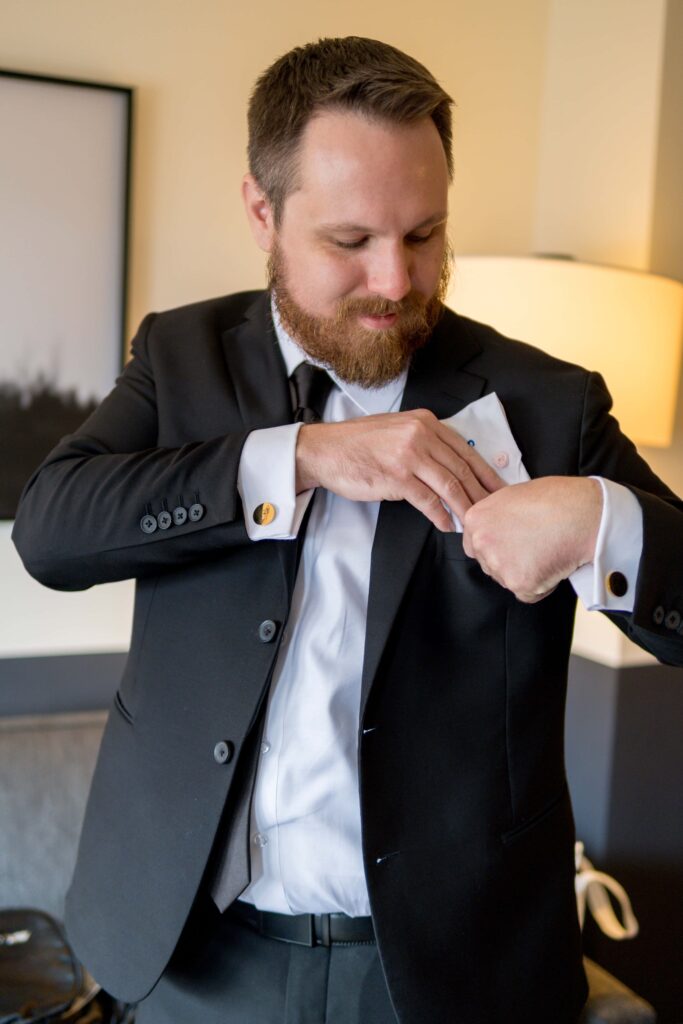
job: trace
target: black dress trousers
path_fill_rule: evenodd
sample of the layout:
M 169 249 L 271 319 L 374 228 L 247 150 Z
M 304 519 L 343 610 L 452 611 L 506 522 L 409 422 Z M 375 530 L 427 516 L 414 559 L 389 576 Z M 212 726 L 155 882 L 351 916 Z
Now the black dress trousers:
M 136 1024 L 397 1024 L 375 944 L 318 946 L 311 948 L 262 936 L 228 910 L 222 916 L 207 896 L 199 910 L 194 912 L 168 968 L 151 994 L 137 1006 Z

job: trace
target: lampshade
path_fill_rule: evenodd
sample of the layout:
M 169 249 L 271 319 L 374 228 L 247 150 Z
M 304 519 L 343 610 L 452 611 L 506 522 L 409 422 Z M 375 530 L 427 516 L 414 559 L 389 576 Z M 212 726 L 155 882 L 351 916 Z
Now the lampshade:
M 614 411 L 625 433 L 642 445 L 663 446 L 671 444 L 683 339 L 683 284 L 654 274 L 578 262 L 571 259 L 479 256 L 458 256 L 446 304 L 461 314 L 488 323 L 507 336 L 529 342 L 551 354 L 602 373 L 614 398 Z

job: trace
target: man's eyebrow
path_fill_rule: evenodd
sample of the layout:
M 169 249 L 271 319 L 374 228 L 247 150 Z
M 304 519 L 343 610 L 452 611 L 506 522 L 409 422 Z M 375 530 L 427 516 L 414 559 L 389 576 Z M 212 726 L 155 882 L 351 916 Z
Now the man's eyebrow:
M 345 222 L 335 223 L 323 224 L 318 228 L 322 232 L 349 232 L 365 234 L 374 234 L 373 228 L 358 224 Z M 447 220 L 447 213 L 440 212 L 427 218 L 423 221 L 413 227 L 407 234 L 429 227 L 435 226 Z

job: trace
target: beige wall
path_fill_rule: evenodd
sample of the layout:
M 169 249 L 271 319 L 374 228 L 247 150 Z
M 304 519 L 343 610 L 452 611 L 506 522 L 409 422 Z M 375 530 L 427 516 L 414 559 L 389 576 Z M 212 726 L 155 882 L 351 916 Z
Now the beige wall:
M 257 5 L 225 0 L 0 0 L 0 67 L 132 85 L 136 88 L 132 254 L 129 326 L 132 332 L 145 312 L 263 283 L 263 262 L 247 231 L 239 200 L 239 185 L 245 166 L 245 108 L 255 76 L 282 51 L 321 35 L 360 34 L 383 38 L 424 60 L 456 99 L 457 188 L 453 200 L 455 238 L 460 249 L 526 251 L 530 245 L 547 0 L 478 0 L 427 0 L 418 6 L 394 0 L 349 0 L 344 5 L 313 0 L 261 1 Z
M 683 4 L 675 0 L 533 0 L 425 0 L 419 5 L 402 0 L 349 0 L 343 5 L 310 0 L 261 0 L 258 6 L 223 0 L 0 0 L 0 67 L 135 86 L 136 94 L 129 327 L 131 333 L 146 312 L 263 283 L 263 260 L 248 234 L 239 199 L 239 183 L 245 167 L 245 107 L 253 79 L 271 60 L 294 45 L 323 35 L 360 34 L 383 38 L 424 60 L 455 98 L 456 181 L 452 197 L 452 234 L 457 252 L 527 253 L 542 248 L 599 259 L 595 246 L 605 245 L 604 258 L 646 266 L 683 277 L 683 270 L 662 266 L 683 251 L 680 229 L 681 105 L 680 47 Z M 128 638 L 130 585 L 114 584 L 103 596 L 51 594 L 25 578 L 9 544 L 9 524 L 0 524 L 0 589 L 15 584 L 25 599 L 13 603 L 16 615 L 0 624 L 0 654 L 28 652 L 35 642 L 42 652 L 124 648 Z M 683 491 L 683 402 L 681 398 L 675 443 L 670 451 L 648 454 L 675 486 Z M 590 130 L 587 136 L 564 99 L 579 71 Z M 593 228 L 618 225 L 625 210 L 632 218 L 619 256 L 611 233 L 602 240 Z M 610 221 L 592 216 L 619 193 Z M 32 626 L 38 606 L 44 626 L 38 639 Z M 624 113 L 617 125 L 609 119 L 616 103 Z M 568 220 L 565 205 L 570 197 L 577 210 Z M 584 157 L 584 168 L 577 179 L 575 157 Z M 601 136 L 602 125 L 610 125 L 609 146 Z M 669 11 L 665 48 L 663 11 Z M 74 623 L 88 621 L 87 635 Z

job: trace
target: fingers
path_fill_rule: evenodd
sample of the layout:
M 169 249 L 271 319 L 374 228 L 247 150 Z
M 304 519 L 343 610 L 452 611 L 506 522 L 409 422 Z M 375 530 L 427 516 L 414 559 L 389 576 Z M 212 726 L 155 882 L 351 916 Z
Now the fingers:
M 449 509 L 461 519 L 468 509 L 505 485 L 499 476 L 465 440 L 450 428 L 445 426 L 428 409 L 392 414 L 380 414 L 337 424 L 304 425 L 298 435 L 296 451 L 296 491 L 321 485 L 351 500 L 408 500 L 442 532 L 452 532 L 454 528 Z
M 463 437 L 450 427 L 436 419 L 436 431 L 437 435 L 447 449 L 452 452 L 458 461 L 462 461 L 487 494 L 499 490 L 506 485 L 499 475 Z
M 443 532 L 455 532 L 455 527 L 451 516 L 438 496 L 432 489 L 417 478 L 413 479 L 405 489 L 404 498 L 431 521 L 436 528 Z
M 415 415 L 426 431 L 426 435 L 423 455 L 414 471 L 416 476 L 454 513 L 461 519 L 470 507 L 506 485 L 498 475 L 473 448 L 457 433 L 437 420 L 433 414 L 425 410 L 417 410 Z M 442 520 L 441 512 L 435 511 L 434 515 L 427 516 L 436 524 Z

